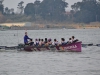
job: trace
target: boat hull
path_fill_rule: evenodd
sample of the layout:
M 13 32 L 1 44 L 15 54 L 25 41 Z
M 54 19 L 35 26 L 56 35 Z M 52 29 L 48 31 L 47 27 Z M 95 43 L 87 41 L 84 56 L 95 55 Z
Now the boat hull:
M 73 43 L 69 44 L 56 47 L 58 51 L 66 51 L 77 52 L 81 52 L 82 51 L 81 42 L 75 42 L 77 43 Z
M 77 43 L 65 44 L 67 45 L 54 46 L 40 46 L 42 47 L 38 46 L 40 47 L 30 46 L 25 46 L 24 49 L 26 51 L 39 51 L 50 50 L 55 49 L 57 51 L 64 51 L 77 52 L 81 52 L 82 51 L 81 47 L 81 43 L 83 42 L 75 42 Z

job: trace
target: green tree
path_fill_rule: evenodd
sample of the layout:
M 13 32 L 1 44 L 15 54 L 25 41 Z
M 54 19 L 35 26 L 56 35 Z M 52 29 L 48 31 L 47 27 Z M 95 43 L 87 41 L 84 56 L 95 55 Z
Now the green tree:
M 37 15 L 37 17 L 40 13 L 40 4 L 41 4 L 39 0 L 37 0 L 34 2 L 34 6 L 35 16 Z
M 24 9 L 24 5 L 23 7 L 24 2 L 22 0 L 19 4 L 18 2 L 18 7 L 16 8 L 20 11 L 17 11 L 18 14 L 22 14 Z
M 3 15 L 4 11 L 4 7 L 1 3 L 0 5 L 0 11 Z
M 8 10 L 9 10 L 7 6 L 5 9 L 5 14 L 8 14 Z
M 99 2 L 98 4 L 96 0 L 83 0 L 82 2 L 78 2 L 73 5 L 72 4 L 72 8 L 75 12 L 75 10 L 78 9 L 76 12 L 77 13 L 73 16 L 77 19 L 74 21 L 79 22 L 85 22 L 86 23 L 93 22 L 97 21 L 97 16 L 99 16 L 100 11 L 99 11 L 100 9 L 99 5 L 100 6 Z
M 25 14 L 28 15 L 34 15 L 35 14 L 35 10 L 34 5 L 33 3 L 28 3 L 25 8 L 24 11 Z
M 74 5 L 71 5 L 71 7 L 75 12 L 79 11 L 82 3 L 80 2 L 76 2 L 78 3 L 74 3 Z
M 5 17 L 4 16 L 0 11 L 0 23 L 6 22 L 5 21 Z
M 97 12 L 96 17 L 96 21 L 100 21 L 100 0 L 97 2 Z
M 66 15 L 64 15 L 66 11 L 65 10 L 66 7 L 67 9 L 68 3 L 63 0 L 43 0 L 41 3 L 40 8 L 41 12 L 41 16 L 45 19 L 52 20 L 60 20 L 64 19 L 64 16 Z
M 25 8 L 24 11 L 25 14 L 30 15 L 36 15 L 34 16 L 39 15 L 40 11 L 39 9 L 40 3 L 40 1 L 37 0 L 33 3 L 28 3 Z

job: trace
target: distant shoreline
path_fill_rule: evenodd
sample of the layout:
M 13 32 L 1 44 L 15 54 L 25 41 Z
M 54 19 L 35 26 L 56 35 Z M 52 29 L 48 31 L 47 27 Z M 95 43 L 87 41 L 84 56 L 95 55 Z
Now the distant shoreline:
M 93 22 L 89 24 L 79 23 L 47 23 L 45 24 L 41 23 L 43 24 L 38 23 L 34 23 L 33 21 L 33 23 L 29 22 L 20 22 L 18 23 L 4 23 L 0 24 L 1 26 L 0 25 L 0 30 L 4 30 L 2 29 L 6 30 L 8 28 L 10 30 L 45 30 L 50 29 L 48 30 L 55 29 L 95 29 L 98 28 L 96 29 L 100 28 L 100 23 L 98 22 Z

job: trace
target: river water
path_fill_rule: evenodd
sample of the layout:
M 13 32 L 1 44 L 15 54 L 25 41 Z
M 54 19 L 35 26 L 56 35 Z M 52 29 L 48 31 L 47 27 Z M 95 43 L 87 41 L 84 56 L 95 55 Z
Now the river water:
M 100 75 L 100 47 L 95 46 L 91 46 L 89 47 L 85 47 L 87 48 L 82 47 L 82 52 L 52 52 L 48 51 L 34 52 L 29 52 L 13 50 L 0 50 L 0 75 Z M 73 35 L 83 43 L 89 44 L 87 43 L 100 44 L 100 29 L 60 29 L 58 30 L 27 30 L 28 34 L 29 37 L 34 39 L 37 38 L 50 38 L 54 39 L 55 38 L 60 41 L 60 38 L 65 38 L 66 40 L 66 41 Z M 25 30 L 9 30 L 7 31 L 0 31 L 0 46 L 15 46 L 19 44 L 17 43 L 23 43 L 23 38 Z

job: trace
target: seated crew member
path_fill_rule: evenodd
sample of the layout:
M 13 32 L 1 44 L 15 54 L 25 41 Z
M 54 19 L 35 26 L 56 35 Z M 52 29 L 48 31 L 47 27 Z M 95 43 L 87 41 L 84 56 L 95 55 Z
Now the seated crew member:
M 59 43 L 55 38 L 54 40 L 54 45 L 58 46 L 59 44 Z
M 24 44 L 27 45 L 28 45 L 28 39 L 30 39 L 27 34 L 27 32 L 25 32 L 24 40 Z
M 50 39 L 48 39 L 48 45 L 52 45 L 52 40 Z
M 76 41 L 74 36 L 72 36 L 71 40 L 72 38 L 72 42 L 77 42 L 78 40 L 77 38 Z
M 72 43 L 72 39 L 70 37 L 68 43 L 68 44 Z
M 39 39 L 35 39 L 35 45 L 38 46 L 39 46 Z
M 73 35 L 71 38 L 72 42 L 76 39 L 75 38 Z
M 44 46 L 44 44 L 45 44 L 43 39 L 41 39 L 40 46 Z
M 61 45 L 65 45 L 66 43 L 64 38 L 61 38 Z
M 29 45 L 31 46 L 35 45 L 34 44 L 33 40 L 31 39 L 30 38 Z
M 48 42 L 46 37 L 44 42 L 45 46 L 48 46 Z
M 41 39 L 39 37 L 39 46 L 41 46 Z

